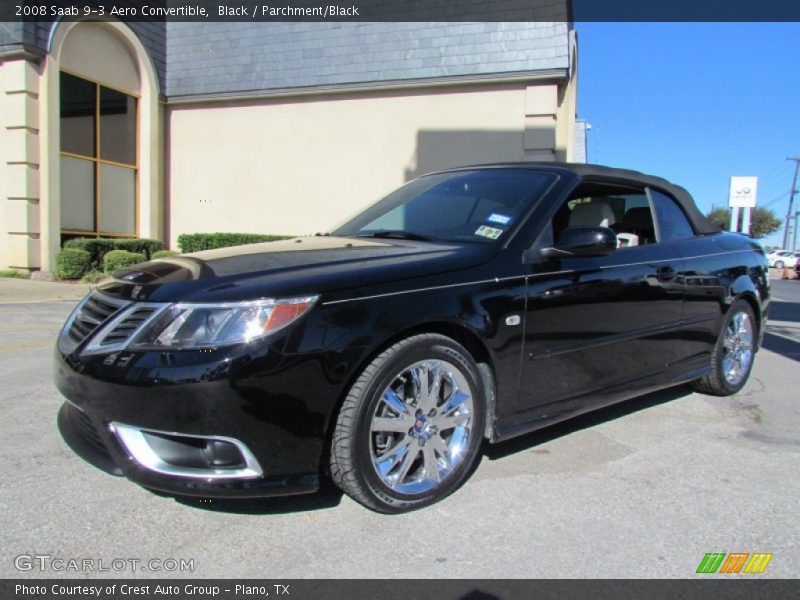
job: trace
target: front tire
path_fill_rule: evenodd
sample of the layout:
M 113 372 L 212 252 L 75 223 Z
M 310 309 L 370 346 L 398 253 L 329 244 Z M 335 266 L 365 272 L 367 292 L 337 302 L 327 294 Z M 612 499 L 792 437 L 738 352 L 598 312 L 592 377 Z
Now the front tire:
M 385 513 L 399 513 L 417 509 L 437 502 L 456 490 L 471 472 L 480 448 L 485 420 L 485 393 L 476 363 L 462 346 L 450 338 L 437 334 L 423 334 L 407 338 L 393 345 L 376 357 L 363 371 L 351 388 L 341 408 L 332 436 L 330 459 L 331 478 L 343 491 L 368 508 Z
M 693 382 L 692 386 L 698 392 L 710 395 L 721 396 L 733 395 L 741 390 L 748 380 L 752 367 L 756 350 L 757 326 L 753 310 L 747 301 L 740 299 L 733 303 L 723 321 L 722 329 L 711 356 L 711 373 Z
M 774 263 L 774 267 L 778 269 L 783 269 L 784 267 L 785 266 L 783 261 L 781 260 L 779 260 Z

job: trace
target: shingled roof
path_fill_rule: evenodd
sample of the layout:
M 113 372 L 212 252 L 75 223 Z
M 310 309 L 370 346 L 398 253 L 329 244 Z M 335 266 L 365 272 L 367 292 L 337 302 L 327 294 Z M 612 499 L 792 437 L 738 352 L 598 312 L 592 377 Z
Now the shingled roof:
M 568 23 L 452 23 L 430 22 L 423 23 L 169 23 L 167 27 L 167 96 L 178 96 L 225 93 L 447 77 L 515 73 L 569 68 Z
M 468 77 L 501 76 L 539 72 L 563 73 L 569 68 L 569 44 L 571 24 L 566 22 L 561 22 L 254 22 L 138 22 L 128 23 L 147 49 L 157 72 L 161 95 L 167 98 L 252 93 L 279 90 Z M 47 51 L 51 23 L 4 23 L 0 24 L 0 53 L 19 50 L 42 55 Z

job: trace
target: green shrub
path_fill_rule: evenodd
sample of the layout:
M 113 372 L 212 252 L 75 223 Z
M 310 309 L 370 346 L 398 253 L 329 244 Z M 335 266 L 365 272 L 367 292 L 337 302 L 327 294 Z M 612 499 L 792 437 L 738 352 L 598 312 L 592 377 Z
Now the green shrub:
M 142 253 L 136 253 L 125 250 L 118 249 L 107 252 L 104 257 L 104 269 L 105 273 L 110 274 L 117 270 L 125 268 L 138 263 L 145 262 L 148 258 Z
M 178 245 L 182 253 L 188 253 L 211 249 L 266 242 L 276 241 L 284 239 L 288 239 L 293 236 L 268 235 L 262 234 L 230 233 L 198 233 L 196 234 L 183 234 L 178 237 Z
M 127 239 L 123 238 L 74 238 L 65 242 L 63 247 L 81 249 L 89 252 L 93 269 L 100 270 L 104 268 L 104 255 L 113 250 L 124 250 L 131 252 L 144 254 L 147 260 L 155 252 L 164 249 L 164 244 L 157 240 L 142 238 Z
M 91 270 L 84 275 L 81 279 L 81 282 L 84 283 L 94 284 L 107 277 L 107 274 L 100 271 L 95 270 Z
M 151 254 L 151 259 L 165 258 L 166 257 L 175 256 L 179 254 L 178 252 L 171 250 L 160 250 L 155 252 Z
M 0 270 L 0 277 L 9 278 L 26 279 L 30 278 L 29 272 L 23 270 L 10 268 L 12 269 L 6 269 Z
M 80 279 L 90 269 L 91 263 L 91 255 L 85 250 L 74 248 L 66 248 L 57 253 L 56 258 L 56 276 L 60 279 L 73 280 Z

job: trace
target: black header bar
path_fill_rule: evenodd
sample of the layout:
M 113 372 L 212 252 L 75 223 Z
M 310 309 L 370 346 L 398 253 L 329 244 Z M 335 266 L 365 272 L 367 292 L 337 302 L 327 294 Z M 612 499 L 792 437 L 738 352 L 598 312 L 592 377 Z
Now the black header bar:
M 135 600 L 140 599 L 183 600 L 337 600 L 354 598 L 390 600 L 507 600 L 545 598 L 590 598 L 594 600 L 659 600 L 724 598 L 728 600 L 776 599 L 789 600 L 800 598 L 800 590 L 796 581 L 759 579 L 755 576 L 728 578 L 712 576 L 708 579 L 684 580 L 364 580 L 243 580 L 221 579 L 214 580 L 190 579 L 112 579 L 97 580 L 77 579 L 9 579 L 0 581 L 0 597 L 5 600 L 82 600 L 90 598 L 108 600 Z
M 795 0 L 628 0 L 0 0 L 0 22 L 100 19 L 116 19 L 124 22 L 139 21 L 298 22 L 329 21 L 352 22 L 433 21 L 508 22 L 512 21 L 639 22 L 693 22 L 800 21 L 800 2 Z

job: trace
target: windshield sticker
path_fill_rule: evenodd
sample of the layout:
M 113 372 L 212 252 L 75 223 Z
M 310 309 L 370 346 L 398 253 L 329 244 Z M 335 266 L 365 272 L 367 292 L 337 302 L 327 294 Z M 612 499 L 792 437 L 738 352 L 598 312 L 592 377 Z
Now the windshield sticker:
M 511 222 L 512 218 L 511 216 L 497 213 L 491 213 L 486 220 L 490 222 L 497 223 L 503 225 L 507 225 Z
M 502 235 L 503 231 L 502 229 L 486 226 L 485 225 L 480 227 L 475 231 L 475 235 L 476 235 L 492 239 L 498 239 Z

